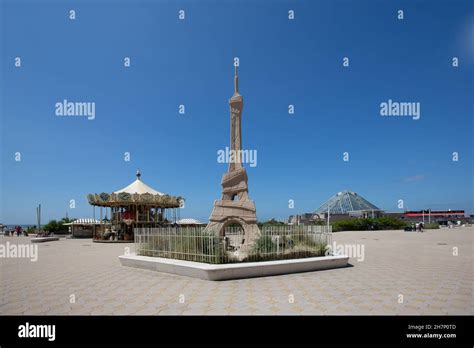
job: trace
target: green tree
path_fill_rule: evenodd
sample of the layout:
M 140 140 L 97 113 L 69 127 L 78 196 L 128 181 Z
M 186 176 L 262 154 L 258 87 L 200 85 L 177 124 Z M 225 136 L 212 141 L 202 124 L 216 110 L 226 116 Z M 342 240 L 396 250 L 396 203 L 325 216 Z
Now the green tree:
M 45 231 L 56 233 L 60 233 L 62 232 L 64 233 L 68 231 L 68 226 L 64 226 L 64 224 L 73 221 L 72 219 L 68 218 L 65 217 L 58 221 L 53 219 L 49 221 L 46 225 L 44 225 L 42 229 Z
M 263 225 L 267 225 L 278 226 L 286 225 L 285 224 L 284 222 L 277 221 L 277 220 L 273 218 L 263 223 Z

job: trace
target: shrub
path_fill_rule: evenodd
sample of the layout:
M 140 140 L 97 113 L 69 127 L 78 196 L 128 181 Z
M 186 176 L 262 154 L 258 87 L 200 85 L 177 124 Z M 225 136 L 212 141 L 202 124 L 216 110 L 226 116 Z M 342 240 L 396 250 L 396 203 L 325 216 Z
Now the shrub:
M 276 245 L 273 241 L 271 237 L 269 236 L 262 235 L 255 243 L 254 247 L 253 252 L 257 254 L 263 253 L 267 253 L 271 252 L 276 251 Z
M 58 221 L 56 220 L 50 220 L 47 224 L 42 227 L 42 230 L 49 232 L 51 232 L 57 234 L 64 234 L 69 232 L 69 230 L 68 226 L 64 226 L 64 223 L 67 223 L 72 221 L 73 220 L 66 218 L 64 218 Z
M 254 247 L 247 257 L 243 262 L 279 260 L 324 256 L 326 251 L 326 243 L 315 239 L 310 235 L 298 233 L 290 235 L 282 235 L 278 241 L 277 241 L 268 235 L 262 235 L 255 243 Z
M 438 223 L 427 223 L 429 224 L 424 224 L 424 228 L 427 229 L 438 229 L 440 228 Z
M 283 222 L 279 221 L 273 218 L 269 220 L 264 222 L 258 222 L 257 224 L 260 229 L 261 229 L 265 226 L 283 226 L 287 225 Z
M 30 227 L 32 226 L 28 227 L 24 232 L 26 237 L 27 236 L 30 234 L 34 234 L 38 232 L 37 231 L 36 226 L 34 226 Z
M 401 229 L 407 225 L 407 223 L 392 217 L 386 216 L 375 218 L 366 218 L 354 219 L 340 220 L 335 222 L 332 226 L 333 232 L 344 231 L 378 230 Z

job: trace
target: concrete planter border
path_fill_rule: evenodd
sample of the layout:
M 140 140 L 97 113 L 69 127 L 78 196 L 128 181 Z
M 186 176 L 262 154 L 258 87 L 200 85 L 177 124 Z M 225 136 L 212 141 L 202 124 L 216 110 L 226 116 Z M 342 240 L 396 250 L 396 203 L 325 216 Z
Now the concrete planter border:
M 142 256 L 134 254 L 118 256 L 122 265 L 132 267 L 144 269 L 209 280 L 226 280 L 277 275 L 306 272 L 344 267 L 348 265 L 348 261 L 349 257 L 345 255 L 338 255 L 319 257 L 257 262 L 249 262 L 225 264 L 211 264 L 156 257 Z
M 49 237 L 36 237 L 31 239 L 31 243 L 39 243 L 43 242 L 58 241 L 60 238 L 56 236 L 51 236 Z

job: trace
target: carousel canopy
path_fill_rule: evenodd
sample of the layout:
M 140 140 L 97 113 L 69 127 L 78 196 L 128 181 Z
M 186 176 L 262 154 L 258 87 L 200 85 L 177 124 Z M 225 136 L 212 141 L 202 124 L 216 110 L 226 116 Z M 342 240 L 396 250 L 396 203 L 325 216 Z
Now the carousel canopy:
M 171 196 L 160 192 L 152 188 L 141 181 L 141 175 L 139 171 L 137 171 L 136 180 L 129 185 L 122 189 L 114 192 L 110 194 L 105 192 L 98 194 L 90 194 L 87 196 L 90 204 L 98 206 L 115 206 L 138 205 L 146 205 L 151 207 L 168 208 L 177 208 L 181 206 L 181 202 L 185 200 L 181 197 Z
M 133 194 L 137 193 L 140 194 L 149 193 L 155 195 L 164 196 L 164 194 L 155 190 L 143 182 L 141 180 L 139 176 L 137 174 L 137 179 L 129 185 L 126 187 L 120 190 L 113 192 L 117 194 L 118 194 L 122 192 L 127 192 L 125 193 Z
M 176 224 L 181 225 L 203 225 L 205 224 L 196 219 L 190 218 L 184 218 L 177 221 L 176 220 Z
M 97 220 L 98 219 L 86 218 L 80 218 L 82 219 L 77 219 L 72 222 L 62 224 L 65 225 L 94 225 L 101 224 L 101 221 Z

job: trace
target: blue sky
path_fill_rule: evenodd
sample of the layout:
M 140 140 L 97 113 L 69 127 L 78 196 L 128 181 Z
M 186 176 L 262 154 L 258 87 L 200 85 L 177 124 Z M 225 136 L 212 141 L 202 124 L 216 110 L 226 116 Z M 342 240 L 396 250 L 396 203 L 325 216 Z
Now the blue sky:
M 473 213 L 473 111 L 474 11 L 472 1 L 192 1 L 186 2 L 156 1 L 1 1 L 1 184 L 0 223 L 35 223 L 35 206 L 43 204 L 43 221 L 64 216 L 91 217 L 93 212 L 86 199 L 87 193 L 116 191 L 133 181 L 136 169 L 140 167 L 143 181 L 160 191 L 186 197 L 186 206 L 180 216 L 208 220 L 214 200 L 220 198 L 220 180 L 228 165 L 217 163 L 217 151 L 229 145 L 229 99 L 233 91 L 233 57 L 239 57 L 240 92 L 244 95 L 243 126 L 243 148 L 257 150 L 257 167 L 248 169 L 250 197 L 256 201 L 258 219 L 285 218 L 291 214 L 313 211 L 335 192 L 353 190 L 386 211 L 397 211 L 397 200 L 404 199 L 406 209 L 464 209 Z M 56 117 L 55 103 L 63 100 L 96 102 L 96 116 L 93 121 L 83 117 Z M 380 116 L 380 103 L 389 100 L 421 103 L 421 119 Z M 123 57 L 131 57 L 131 68 L 123 67 Z M 178 20 L 178 10 L 186 10 L 186 20 Z M 67 17 L 70 9 L 77 11 L 74 22 Z M 404 9 L 405 20 L 397 20 L 398 9 Z M 350 67 L 342 67 L 343 56 L 350 58 Z M 14 67 L 15 57 L 21 57 L 22 68 Z M 452 57 L 459 57 L 459 67 L 452 68 Z M 288 115 L 288 104 L 295 105 L 295 115 Z M 185 116 L 178 113 L 178 105 L 185 104 Z M 295 10 L 295 20 L 288 20 L 289 9 Z M 452 152 L 459 152 L 459 162 L 452 161 Z M 76 209 L 69 209 L 69 200 L 76 199 Z M 124 152 L 131 153 L 131 162 L 124 161 Z M 294 210 L 287 207 L 290 199 L 295 200 Z M 343 161 L 343 152 L 349 152 L 349 162 Z M 21 152 L 21 161 L 15 161 L 15 152 Z

